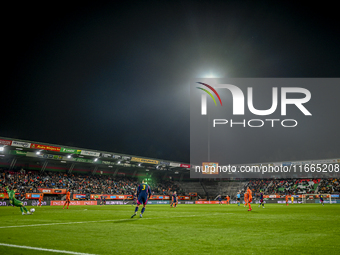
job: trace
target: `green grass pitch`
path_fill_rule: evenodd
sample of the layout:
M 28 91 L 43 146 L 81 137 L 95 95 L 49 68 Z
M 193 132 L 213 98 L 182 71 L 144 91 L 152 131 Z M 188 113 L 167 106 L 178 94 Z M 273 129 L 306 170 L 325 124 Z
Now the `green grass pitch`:
M 138 214 L 135 218 L 131 219 L 134 209 L 131 205 L 93 206 L 72 206 L 67 210 L 59 206 L 39 207 L 33 215 L 21 215 L 19 208 L 7 207 L 0 208 L 0 254 L 60 254 L 47 251 L 32 250 L 24 248 L 3 246 L 2 244 L 10 244 L 73 252 L 95 254 L 268 254 L 339 254 L 340 246 L 340 205 L 336 204 L 322 206 L 318 204 L 288 205 L 267 204 L 265 209 L 253 205 L 253 211 L 249 212 L 243 206 L 231 205 L 180 205 L 176 208 L 172 208 L 168 205 L 148 205 L 142 219 Z

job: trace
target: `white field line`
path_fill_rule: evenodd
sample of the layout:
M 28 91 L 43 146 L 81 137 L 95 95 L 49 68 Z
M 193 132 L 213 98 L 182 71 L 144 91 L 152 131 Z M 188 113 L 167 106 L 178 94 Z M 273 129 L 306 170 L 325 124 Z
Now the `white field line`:
M 77 255 L 96 255 L 94 254 L 84 253 L 76 252 L 61 250 L 49 249 L 36 247 L 26 246 L 16 245 L 10 244 L 0 243 L 0 246 L 10 247 L 14 248 L 18 248 L 34 250 L 50 252 L 61 253 Z
M 79 224 L 94 223 L 107 222 L 111 222 L 128 221 L 132 219 L 117 219 L 115 220 L 105 220 L 93 221 L 75 222 L 71 222 L 53 223 L 41 224 L 23 225 L 5 226 L 1 226 L 0 229 L 12 228 L 29 227 L 49 226 L 56 225 L 64 225 Z M 226 214 L 233 214 L 231 213 L 216 213 L 212 214 L 208 214 L 192 215 L 170 216 L 165 218 L 177 218 L 192 217 L 196 217 L 211 216 L 221 214 L 225 215 Z M 156 219 L 161 219 L 161 217 L 156 217 L 158 218 L 142 218 L 143 220 Z

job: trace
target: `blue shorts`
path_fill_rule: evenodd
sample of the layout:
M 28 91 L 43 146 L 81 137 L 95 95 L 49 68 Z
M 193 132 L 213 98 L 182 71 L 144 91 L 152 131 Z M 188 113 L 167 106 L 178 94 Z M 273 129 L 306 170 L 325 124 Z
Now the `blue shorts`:
M 147 204 L 147 200 L 148 200 L 147 196 L 139 196 L 138 199 L 137 204 L 140 205 L 141 204 L 146 205 Z

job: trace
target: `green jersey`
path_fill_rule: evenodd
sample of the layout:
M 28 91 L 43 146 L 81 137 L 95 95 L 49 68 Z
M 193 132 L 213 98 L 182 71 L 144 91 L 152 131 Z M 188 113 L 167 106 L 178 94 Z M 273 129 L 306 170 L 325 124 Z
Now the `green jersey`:
M 24 210 L 27 214 L 30 214 L 27 209 L 23 204 L 22 202 L 16 199 L 15 198 L 15 191 L 13 190 L 9 190 L 7 186 L 6 188 L 7 192 L 9 197 L 10 203 L 17 207 L 20 207 L 20 209 L 23 215 L 24 214 Z
M 8 187 L 6 187 L 9 198 L 9 200 L 13 201 L 15 198 L 15 194 L 14 190 L 9 190 Z

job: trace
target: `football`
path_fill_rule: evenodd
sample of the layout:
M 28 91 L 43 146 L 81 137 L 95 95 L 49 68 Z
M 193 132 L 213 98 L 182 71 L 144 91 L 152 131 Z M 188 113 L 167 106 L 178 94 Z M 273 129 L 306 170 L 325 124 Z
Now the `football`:
M 29 210 L 31 211 L 29 212 L 34 213 L 35 211 L 35 209 L 33 208 Z

